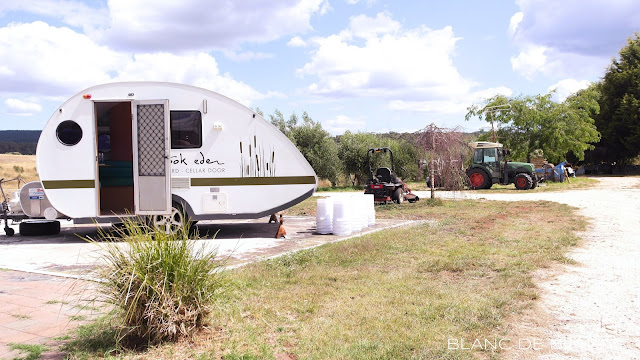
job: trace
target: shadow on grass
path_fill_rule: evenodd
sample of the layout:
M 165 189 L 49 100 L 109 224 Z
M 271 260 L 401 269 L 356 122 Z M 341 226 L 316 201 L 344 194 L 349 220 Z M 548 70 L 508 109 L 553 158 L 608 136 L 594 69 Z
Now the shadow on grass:
M 72 338 L 74 339 L 69 341 L 62 346 L 60 350 L 65 353 L 70 354 L 74 354 L 74 358 L 81 359 L 87 359 L 96 356 L 115 356 L 123 351 L 122 345 L 118 340 L 119 330 L 115 324 L 114 320 L 115 314 L 111 313 L 97 319 L 89 324 L 83 325 L 72 331 Z

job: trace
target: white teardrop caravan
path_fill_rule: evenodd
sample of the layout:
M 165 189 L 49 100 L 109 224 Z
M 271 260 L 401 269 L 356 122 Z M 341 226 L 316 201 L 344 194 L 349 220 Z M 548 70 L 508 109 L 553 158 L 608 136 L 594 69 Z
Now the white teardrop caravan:
M 100 85 L 86 89 L 72 97 L 57 109 L 42 131 L 36 151 L 36 165 L 46 196 L 57 211 L 77 222 L 108 222 L 124 216 L 173 214 L 181 209 L 193 220 L 244 218 L 256 218 L 276 213 L 312 196 L 318 180 L 313 169 L 291 141 L 261 116 L 245 106 L 212 91 L 180 84 L 147 82 L 126 82 Z

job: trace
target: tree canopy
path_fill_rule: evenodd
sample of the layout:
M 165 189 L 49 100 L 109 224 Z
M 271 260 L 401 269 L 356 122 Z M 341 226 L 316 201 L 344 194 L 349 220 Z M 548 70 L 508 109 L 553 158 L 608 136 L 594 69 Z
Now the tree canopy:
M 363 184 L 369 176 L 369 170 L 367 160 L 367 151 L 372 148 L 388 147 L 392 150 L 394 158 L 395 169 L 398 176 L 405 178 L 415 177 L 418 172 L 418 159 L 417 148 L 412 144 L 403 140 L 396 140 L 371 133 L 352 133 L 348 131 L 339 138 L 339 150 L 338 155 L 343 165 L 343 170 L 345 175 L 351 178 L 354 184 Z M 371 159 L 373 168 L 382 166 L 391 168 L 389 154 L 375 154 Z
M 566 159 L 567 155 L 571 152 L 578 160 L 583 160 L 585 151 L 594 148 L 592 144 L 599 141 L 600 135 L 596 128 L 593 117 L 599 110 L 597 101 L 598 93 L 593 86 L 570 97 L 562 103 L 558 103 L 552 100 L 552 93 L 544 95 L 508 97 L 501 95 L 497 95 L 487 100 L 482 104 L 471 105 L 465 119 L 476 116 L 487 121 L 493 121 L 497 123 L 497 141 L 502 142 L 507 148 L 511 149 L 513 159 L 530 161 L 531 154 L 538 149 L 542 149 L 547 160 L 555 163 Z M 501 105 L 507 105 L 511 107 L 489 113 L 488 109 Z M 492 134 L 488 133 L 483 136 L 486 141 Z
M 601 145 L 605 151 L 601 152 L 601 161 L 624 163 L 637 156 L 640 152 L 640 34 L 636 33 L 627 40 L 627 44 L 619 51 L 619 58 L 613 59 L 598 87 L 601 96 L 599 101 L 600 107 L 600 112 L 596 119 L 596 124 L 602 135 Z
M 280 111 L 276 109 L 273 114 L 269 115 L 270 122 L 275 126 L 293 142 L 315 171 L 318 177 L 329 180 L 335 186 L 341 171 L 337 144 L 327 131 L 323 129 L 321 124 L 315 121 L 309 116 L 307 112 L 303 112 L 301 124 L 297 115 L 293 112 L 286 121 L 284 116 Z M 257 108 L 256 112 L 264 116 L 261 110 Z

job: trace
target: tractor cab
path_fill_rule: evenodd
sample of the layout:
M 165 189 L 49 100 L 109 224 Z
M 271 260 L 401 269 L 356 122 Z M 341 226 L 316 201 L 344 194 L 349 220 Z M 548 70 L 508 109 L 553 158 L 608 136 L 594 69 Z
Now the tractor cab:
M 487 145 L 481 147 L 477 147 L 474 149 L 473 160 L 473 164 L 476 165 L 483 166 L 487 170 L 492 178 L 499 178 L 500 164 L 503 161 L 504 157 L 502 146 L 502 144 L 494 143 L 495 145 L 492 147 L 484 147 L 489 146 L 487 142 Z
M 392 149 L 385 148 L 373 148 L 368 150 L 367 155 L 367 161 L 369 169 L 369 177 L 365 189 L 365 194 L 374 194 L 374 201 L 380 203 L 395 202 L 399 204 L 406 200 L 410 202 L 418 201 L 419 197 L 412 193 L 411 191 L 401 179 L 396 176 Z M 391 168 L 387 167 L 378 167 L 374 173 L 371 155 L 380 153 L 389 154 Z

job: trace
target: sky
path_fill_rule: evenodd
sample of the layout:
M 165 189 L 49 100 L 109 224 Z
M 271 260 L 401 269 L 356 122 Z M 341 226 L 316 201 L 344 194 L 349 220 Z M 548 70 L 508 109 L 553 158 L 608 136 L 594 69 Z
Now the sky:
M 491 127 L 479 119 L 464 120 L 468 107 L 498 94 L 513 96 L 553 93 L 557 102 L 600 79 L 627 39 L 640 29 L 640 2 L 633 0 L 448 0 L 137 0 L 0 0 L 0 129 L 42 129 L 53 112 L 68 98 L 93 85 L 123 81 L 165 81 L 189 84 L 212 90 L 268 115 L 278 109 L 286 116 L 306 112 L 333 135 L 351 132 L 417 131 L 433 123 L 440 127 L 474 131 Z

